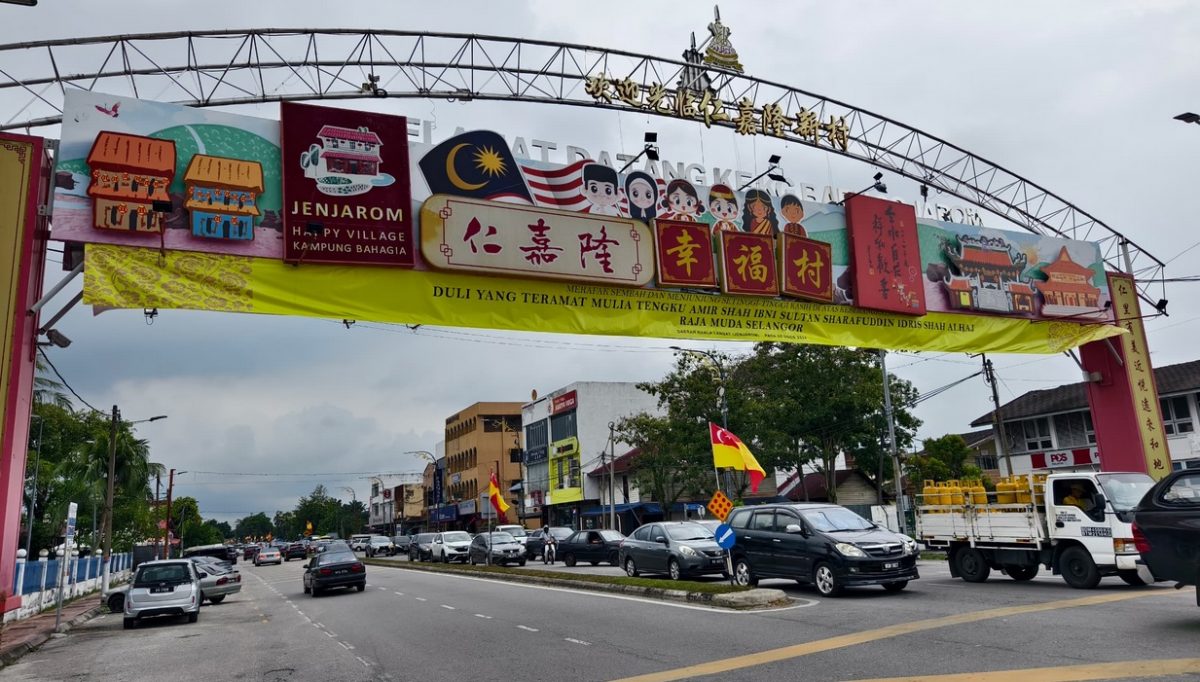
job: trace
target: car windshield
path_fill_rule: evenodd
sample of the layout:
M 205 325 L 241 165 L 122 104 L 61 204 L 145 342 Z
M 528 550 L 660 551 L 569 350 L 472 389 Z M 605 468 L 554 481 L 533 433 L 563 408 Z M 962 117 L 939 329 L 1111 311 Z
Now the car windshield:
M 356 562 L 357 558 L 353 553 L 344 551 L 328 551 L 322 554 L 319 563 L 323 565 L 348 562 Z
M 683 524 L 666 526 L 667 532 L 671 539 L 682 541 L 713 539 L 713 533 L 699 524 L 691 523 L 685 523 Z
M 572 530 L 568 528 L 551 528 L 549 531 L 550 535 L 555 538 L 560 540 L 564 539 L 568 537 L 572 534 Z
M 527 533 L 523 527 L 517 527 L 515 526 L 510 528 L 506 527 L 505 531 L 515 537 L 526 537 Z
M 443 535 L 444 542 L 469 542 L 471 538 L 468 533 L 459 531 L 461 532 L 448 532 Z
M 511 543 L 515 542 L 515 538 L 510 534 L 506 532 L 494 532 L 490 534 L 492 544 Z
M 1135 473 L 1121 473 L 1117 474 L 1098 474 L 1097 478 L 1106 497 L 1112 504 L 1114 509 L 1119 512 L 1128 511 L 1134 509 L 1145 494 L 1154 485 L 1154 480 L 1145 474 Z
M 600 531 L 601 537 L 606 541 L 618 541 L 622 540 L 626 537 L 619 532 L 611 530 L 604 530 Z
M 874 524 L 848 509 L 836 507 L 825 508 L 800 512 L 804 519 L 817 530 L 825 532 L 831 532 L 865 530 L 875 528 Z
M 190 582 L 192 578 L 185 564 L 174 563 L 169 564 L 144 566 L 140 567 L 134 586 L 138 587 L 154 585 L 163 583 L 174 584 Z

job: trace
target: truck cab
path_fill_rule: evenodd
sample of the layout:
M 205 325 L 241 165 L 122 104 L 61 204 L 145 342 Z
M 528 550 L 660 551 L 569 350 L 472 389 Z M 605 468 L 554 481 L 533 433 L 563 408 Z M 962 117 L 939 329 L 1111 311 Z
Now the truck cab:
M 1055 572 L 1063 574 L 1065 580 L 1087 583 L 1098 582 L 1100 576 L 1116 574 L 1132 584 L 1142 584 L 1149 576 L 1137 577 L 1138 553 L 1133 540 L 1132 512 L 1154 481 L 1149 476 L 1139 473 L 1088 473 L 1054 474 L 1046 480 L 1046 511 L 1048 535 L 1057 548 Z M 1085 548 L 1094 568 L 1073 553 L 1064 562 L 1063 555 L 1072 545 Z M 1091 576 L 1093 570 L 1101 575 Z

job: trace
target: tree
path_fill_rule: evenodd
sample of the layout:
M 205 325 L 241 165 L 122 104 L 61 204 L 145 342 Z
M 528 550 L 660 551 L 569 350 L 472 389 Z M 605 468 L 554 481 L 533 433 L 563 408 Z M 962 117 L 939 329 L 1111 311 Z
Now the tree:
M 955 434 L 946 434 L 940 438 L 925 439 L 923 452 L 908 459 L 906 464 L 910 478 L 917 481 L 931 480 L 944 481 L 953 479 L 980 478 L 982 473 L 972 460 L 972 452 L 962 437 Z
M 671 507 L 683 496 L 701 494 L 707 485 L 712 486 L 711 459 L 704 450 L 697 451 L 686 433 L 681 433 L 681 428 L 668 417 L 656 417 L 643 413 L 621 419 L 616 426 L 616 437 L 640 450 L 633 463 L 631 471 L 639 490 L 646 491 L 663 506 L 665 513 L 669 515 Z
M 298 528 L 295 513 L 290 511 L 286 512 L 282 511 L 276 511 L 273 520 L 273 537 L 291 539 L 299 537 L 302 534 L 303 528 Z
M 260 538 L 264 537 L 272 533 L 274 527 L 270 518 L 264 512 L 260 512 L 240 519 L 236 522 L 232 535 L 239 539 L 243 539 L 247 537 Z
M 204 528 L 204 524 L 199 509 L 198 502 L 191 496 L 182 496 L 172 499 L 171 523 L 175 536 L 179 538 L 184 548 L 188 547 L 214 543 L 209 541 L 211 536 L 209 530 Z
M 46 375 L 47 367 L 39 356 L 35 361 L 35 374 L 33 392 L 33 401 L 35 405 L 52 405 L 69 410 L 73 407 L 69 397 L 64 393 L 65 386 L 60 382 L 50 378 Z

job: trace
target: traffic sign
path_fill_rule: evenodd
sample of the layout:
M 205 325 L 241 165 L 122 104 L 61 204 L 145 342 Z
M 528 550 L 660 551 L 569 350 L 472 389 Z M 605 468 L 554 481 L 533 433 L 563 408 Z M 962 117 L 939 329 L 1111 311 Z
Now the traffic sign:
M 723 549 L 728 550 L 734 546 L 736 541 L 736 534 L 729 525 L 722 523 L 715 529 L 714 533 L 717 544 Z
M 65 544 L 67 549 L 70 550 L 70 545 L 74 538 L 76 531 L 77 510 L 79 506 L 74 502 L 70 502 L 68 508 L 68 512 L 65 537 Z
M 732 502 L 720 491 L 715 492 L 707 506 L 708 511 L 712 513 L 715 518 L 724 521 L 729 512 L 733 507 Z

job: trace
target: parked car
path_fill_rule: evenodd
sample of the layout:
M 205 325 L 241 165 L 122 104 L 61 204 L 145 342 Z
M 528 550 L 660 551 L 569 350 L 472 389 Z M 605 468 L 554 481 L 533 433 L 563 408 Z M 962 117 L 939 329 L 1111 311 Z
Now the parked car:
M 550 534 L 555 540 L 560 542 L 568 537 L 574 532 L 572 528 L 561 526 L 548 526 L 534 531 L 528 535 L 526 543 L 526 553 L 528 558 L 533 559 L 537 559 L 541 558 L 545 544 L 545 534 Z
M 282 554 L 276 547 L 267 547 L 261 549 L 256 555 L 254 559 L 254 566 L 260 566 L 269 563 L 282 564 Z
M 621 542 L 627 538 L 617 530 L 604 530 L 580 530 L 559 541 L 556 550 L 556 555 L 561 558 L 566 566 L 572 567 L 579 561 L 585 561 L 597 566 L 602 560 L 613 566 L 620 566 L 619 550 Z
M 289 561 L 294 558 L 304 560 L 307 556 L 307 545 L 302 542 L 292 542 L 282 552 L 284 561 Z
M 412 538 L 411 536 L 405 535 L 399 535 L 392 537 L 392 540 L 396 555 L 404 554 L 408 554 Z
M 918 578 L 916 543 L 910 538 L 880 527 L 844 507 L 827 504 L 769 504 L 735 509 L 726 520 L 736 534 L 736 544 L 731 551 L 735 583 L 754 586 L 762 578 L 783 578 L 813 584 L 819 593 L 827 597 L 838 596 L 848 586 L 881 584 L 888 592 L 897 592 L 905 588 L 910 581 Z
M 349 543 L 351 550 L 357 552 L 365 552 L 371 536 L 370 534 L 358 534 L 350 536 Z
M 340 587 L 354 588 L 361 592 L 365 590 L 366 567 L 346 545 L 345 549 L 328 550 L 318 554 L 311 559 L 303 574 L 303 592 L 316 598 L 324 590 Z
M 253 544 L 247 544 L 242 549 L 242 558 L 245 560 L 253 560 L 261 548 L 260 546 Z
M 437 533 L 422 533 L 413 537 L 409 550 L 409 557 L 411 561 L 423 561 L 432 560 L 432 545 Z
M 468 559 L 472 565 L 479 563 L 489 563 L 495 565 L 506 565 L 510 563 L 515 563 L 522 566 L 526 564 L 525 548 L 510 533 L 494 531 L 490 533 L 480 533 L 473 538 L 469 546 Z
M 516 541 L 523 545 L 527 545 L 528 537 L 528 533 L 524 526 L 516 524 L 504 524 L 493 527 L 493 531 L 507 532 L 513 536 Z
M 200 599 L 201 603 L 206 600 L 213 604 L 220 604 L 226 596 L 240 592 L 242 586 L 241 575 L 236 569 L 223 567 L 214 562 L 204 561 L 205 557 L 192 558 L 200 583 L 201 592 Z
M 209 556 L 227 561 L 231 564 L 237 564 L 238 552 L 235 547 L 221 544 L 213 544 L 211 545 L 204 545 L 187 548 L 183 552 L 184 558 L 189 558 L 195 556 Z
M 1190 469 L 1173 472 L 1155 484 L 1145 495 L 1133 511 L 1133 539 L 1140 556 L 1139 563 L 1144 563 L 1155 579 L 1174 581 L 1180 586 L 1189 585 L 1197 586 L 1197 605 L 1200 606 L 1200 470 Z
M 370 537 L 366 546 L 365 551 L 369 557 L 373 557 L 381 555 L 392 556 L 395 552 L 395 548 L 391 540 L 384 536 L 375 535 Z
M 468 559 L 469 549 L 472 540 L 470 535 L 463 531 L 448 531 L 436 534 L 432 545 L 431 560 L 444 563 L 457 562 L 466 563 Z
M 661 522 L 644 525 L 636 529 L 619 547 L 620 563 L 629 577 L 637 577 L 640 572 L 665 573 L 674 581 L 687 576 L 715 574 L 727 575 L 725 553 L 717 544 L 711 531 L 694 522 Z
M 125 599 L 123 609 L 123 624 L 125 629 L 134 628 L 139 620 L 152 617 L 186 615 L 190 624 L 198 621 L 201 598 L 200 578 L 191 560 L 163 560 L 146 562 L 139 565 Z

